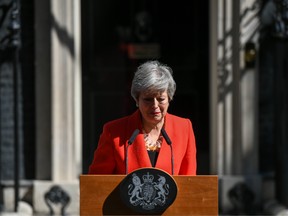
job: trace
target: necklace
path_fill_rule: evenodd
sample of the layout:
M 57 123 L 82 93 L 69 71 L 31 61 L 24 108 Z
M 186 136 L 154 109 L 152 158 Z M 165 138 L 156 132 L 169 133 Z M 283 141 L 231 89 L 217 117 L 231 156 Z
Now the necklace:
M 156 141 L 157 142 L 153 142 L 153 140 L 151 140 L 149 133 L 147 133 L 143 130 L 145 144 L 146 150 L 151 151 L 159 151 L 161 147 L 163 138 L 161 134 Z

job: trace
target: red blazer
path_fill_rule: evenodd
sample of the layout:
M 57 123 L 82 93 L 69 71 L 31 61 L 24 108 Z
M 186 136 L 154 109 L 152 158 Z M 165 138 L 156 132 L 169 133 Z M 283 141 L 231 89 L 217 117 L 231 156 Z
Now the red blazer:
M 96 149 L 94 153 L 94 157 L 89 169 L 89 174 L 126 174 L 125 155 L 126 150 L 125 149 L 128 145 L 128 141 L 135 129 L 139 128 L 140 132 L 136 137 L 133 143 L 129 146 L 127 156 L 128 154 L 128 173 L 140 168 L 152 167 L 145 145 L 142 130 L 140 111 L 138 110 L 131 115 L 111 121 L 105 124 Z M 167 113 L 165 118 L 165 129 L 172 143 L 174 159 L 174 175 L 196 175 L 197 162 L 196 157 L 196 143 L 191 121 L 187 118 L 183 118 Z M 171 149 L 164 138 L 162 144 L 155 167 L 172 174 Z

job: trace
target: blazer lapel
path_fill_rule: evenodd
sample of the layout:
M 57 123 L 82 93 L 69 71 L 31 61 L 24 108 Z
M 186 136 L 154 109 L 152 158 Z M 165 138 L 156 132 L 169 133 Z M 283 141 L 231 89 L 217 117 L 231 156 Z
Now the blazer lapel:
M 165 142 L 167 141 L 163 140 L 162 144 L 155 167 L 166 171 L 167 172 L 171 173 L 171 164 L 169 158 L 171 159 L 171 153 L 170 146 Z
M 140 134 L 136 137 L 134 145 L 132 149 L 133 159 L 133 161 L 130 161 L 136 163 L 140 167 L 151 167 L 151 163 L 146 149 L 145 146 L 143 135 L 143 133 L 138 133 Z
M 165 172 L 171 173 L 172 169 L 171 160 L 171 149 L 169 145 L 163 137 L 163 141 L 162 144 L 155 167 L 167 171 Z M 170 139 L 171 129 L 170 125 L 171 123 L 169 118 L 169 114 L 167 113 L 165 121 L 165 129 Z M 172 139 L 171 141 L 173 142 Z

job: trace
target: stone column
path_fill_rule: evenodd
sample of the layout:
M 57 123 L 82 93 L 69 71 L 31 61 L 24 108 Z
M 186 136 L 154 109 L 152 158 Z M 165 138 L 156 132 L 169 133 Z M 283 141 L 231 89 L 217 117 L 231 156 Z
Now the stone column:
M 257 118 L 257 93 L 256 88 L 257 84 L 256 73 L 256 68 L 246 70 L 244 63 L 244 48 L 246 43 L 252 41 L 257 42 L 257 34 L 259 23 L 256 16 L 259 8 L 256 0 L 239 1 L 219 0 L 211 0 L 210 3 L 210 45 L 210 112 L 211 126 L 210 130 L 211 150 L 211 174 L 219 174 L 219 191 L 221 199 L 219 201 L 219 207 L 223 213 L 231 210 L 235 210 L 236 206 L 229 197 L 229 191 L 240 183 L 250 187 L 255 196 L 255 202 L 259 202 L 261 189 L 258 176 L 258 157 L 257 126 L 256 122 Z M 242 209 L 239 211 L 244 211 L 248 209 Z
M 80 46 L 80 34 L 81 36 L 80 25 L 81 20 L 80 13 L 80 0 L 51 0 L 51 67 L 52 81 L 51 85 L 52 111 L 52 138 L 51 142 L 52 146 L 52 180 L 56 181 L 71 180 L 77 179 L 81 171 L 81 114 L 81 79 Z
M 36 62 L 36 118 L 37 122 L 36 153 L 36 179 L 33 186 L 33 203 L 34 211 L 38 214 L 47 214 L 48 208 L 45 199 L 53 199 L 53 190 L 59 190 L 56 195 L 63 195 L 57 198 L 53 206 L 54 214 L 58 214 L 60 209 L 59 206 L 63 207 L 63 201 L 67 202 L 67 197 L 69 197 L 69 203 L 65 203 L 65 213 L 73 215 L 79 215 L 79 176 L 82 172 L 82 130 L 81 119 L 82 113 L 81 109 L 82 105 L 81 98 L 81 66 L 80 37 L 81 33 L 80 26 L 81 21 L 80 12 L 80 0 L 52 0 L 48 1 L 35 1 L 35 19 L 36 29 L 35 34 L 36 48 L 35 52 Z
M 41 180 L 65 181 L 78 179 L 79 174 L 82 173 L 82 158 L 81 93 L 81 71 L 80 40 L 81 31 L 80 26 L 81 19 L 80 14 L 80 0 L 52 0 L 43 2 L 35 1 L 35 27 L 37 30 L 35 33 L 36 51 L 35 49 L 36 73 L 36 126 L 37 130 L 36 143 L 36 179 Z

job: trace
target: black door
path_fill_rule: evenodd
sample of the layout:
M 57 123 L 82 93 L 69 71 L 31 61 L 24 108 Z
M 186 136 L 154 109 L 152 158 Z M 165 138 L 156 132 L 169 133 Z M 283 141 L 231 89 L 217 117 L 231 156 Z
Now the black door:
M 177 85 L 176 95 L 169 108 L 169 112 L 181 116 L 191 118 L 196 136 L 198 155 L 198 174 L 209 174 L 209 103 L 208 50 L 209 46 L 208 33 L 208 13 L 209 9 L 208 0 L 200 1 L 191 1 L 137 0 L 117 0 L 92 1 L 82 1 L 82 37 L 83 105 L 83 173 L 87 173 L 88 167 L 92 159 L 103 124 L 109 120 L 129 114 L 136 109 L 135 104 L 130 95 L 130 83 L 133 74 L 139 64 L 148 59 L 157 59 L 172 67 Z

